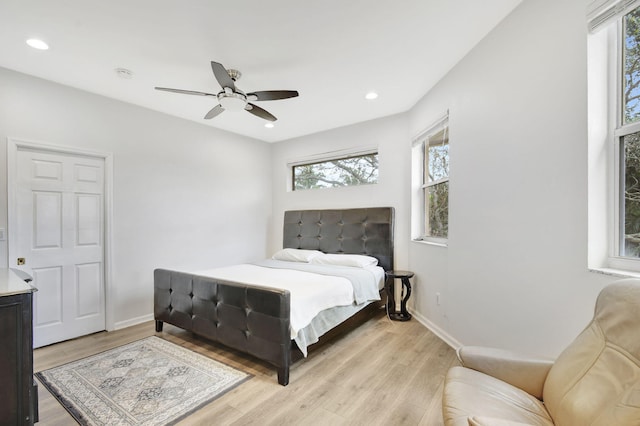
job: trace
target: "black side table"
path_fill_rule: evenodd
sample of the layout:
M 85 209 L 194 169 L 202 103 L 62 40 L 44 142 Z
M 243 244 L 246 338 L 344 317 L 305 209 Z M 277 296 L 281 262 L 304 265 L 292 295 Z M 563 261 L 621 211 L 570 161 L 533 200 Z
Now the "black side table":
M 394 270 L 390 271 L 386 271 L 386 281 L 385 285 L 388 297 L 387 302 L 387 307 L 389 318 L 398 321 L 407 321 L 411 319 L 411 315 L 406 308 L 406 303 L 411 294 L 411 284 L 409 279 L 414 276 L 414 272 L 407 271 Z M 401 307 L 400 311 L 396 311 L 395 300 L 395 279 L 401 279 L 402 285 L 402 293 L 404 297 L 401 301 Z

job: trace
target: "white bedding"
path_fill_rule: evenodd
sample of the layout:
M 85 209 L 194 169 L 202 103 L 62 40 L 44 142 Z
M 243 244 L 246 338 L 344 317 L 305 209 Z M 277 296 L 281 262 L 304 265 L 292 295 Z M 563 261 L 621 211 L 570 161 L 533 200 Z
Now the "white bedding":
M 196 274 L 229 281 L 273 288 L 289 290 L 291 303 L 290 310 L 291 338 L 295 339 L 299 331 L 311 323 L 314 317 L 322 311 L 333 307 L 350 305 L 354 304 L 354 290 L 350 281 L 346 278 L 296 270 L 270 268 L 249 264 L 242 264 L 196 272 Z M 384 284 L 384 269 L 375 266 L 364 268 L 371 272 L 371 285 L 380 290 Z

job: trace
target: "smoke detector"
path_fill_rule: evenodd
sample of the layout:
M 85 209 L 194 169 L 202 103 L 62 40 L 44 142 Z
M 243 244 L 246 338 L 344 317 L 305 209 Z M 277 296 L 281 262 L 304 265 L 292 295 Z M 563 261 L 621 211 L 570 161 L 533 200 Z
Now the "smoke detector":
M 116 68 L 115 71 L 120 78 L 127 79 L 132 79 L 133 77 L 133 73 L 131 70 L 124 68 Z

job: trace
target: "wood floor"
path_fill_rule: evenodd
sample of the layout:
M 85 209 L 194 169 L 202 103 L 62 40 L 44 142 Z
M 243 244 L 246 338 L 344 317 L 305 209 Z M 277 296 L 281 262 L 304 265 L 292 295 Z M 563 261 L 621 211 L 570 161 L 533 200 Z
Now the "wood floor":
M 155 333 L 153 321 L 114 332 L 103 332 L 34 350 L 35 371 L 41 371 L 152 335 L 156 335 L 254 375 L 250 380 L 211 403 L 182 421 L 179 425 L 424 425 L 433 426 L 442 425 L 441 396 L 444 376 L 449 367 L 456 364 L 455 353 L 452 349 L 415 320 L 404 322 L 390 321 L 380 310 L 359 326 L 336 336 L 310 351 L 309 356 L 296 362 L 291 369 L 290 384 L 284 388 L 277 383 L 275 369 L 267 364 L 223 347 L 166 324 L 162 333 Z M 72 418 L 43 386 L 39 385 L 39 425 L 74 425 Z

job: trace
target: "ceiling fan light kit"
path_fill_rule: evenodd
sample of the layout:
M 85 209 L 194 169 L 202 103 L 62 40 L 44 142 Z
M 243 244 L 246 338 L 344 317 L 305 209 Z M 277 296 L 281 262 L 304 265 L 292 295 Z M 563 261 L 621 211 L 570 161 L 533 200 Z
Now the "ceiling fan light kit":
M 226 94 L 222 92 L 218 96 L 218 100 L 220 104 L 225 110 L 234 111 L 239 111 L 245 109 L 247 105 L 246 97 L 239 93 Z
M 188 90 L 159 87 L 155 87 L 156 90 L 165 91 L 176 93 L 203 96 L 215 96 L 218 100 L 219 104 L 213 108 L 205 115 L 204 119 L 210 119 L 215 117 L 226 110 L 233 111 L 238 111 L 245 110 L 258 117 L 272 122 L 278 119 L 267 111 L 249 102 L 277 100 L 297 97 L 299 93 L 293 90 L 282 90 L 260 91 L 246 94 L 242 91 L 236 88 L 235 83 L 242 75 L 238 70 L 230 69 L 227 70 L 222 64 L 211 61 L 212 70 L 216 79 L 221 86 L 222 90 L 216 94 Z

